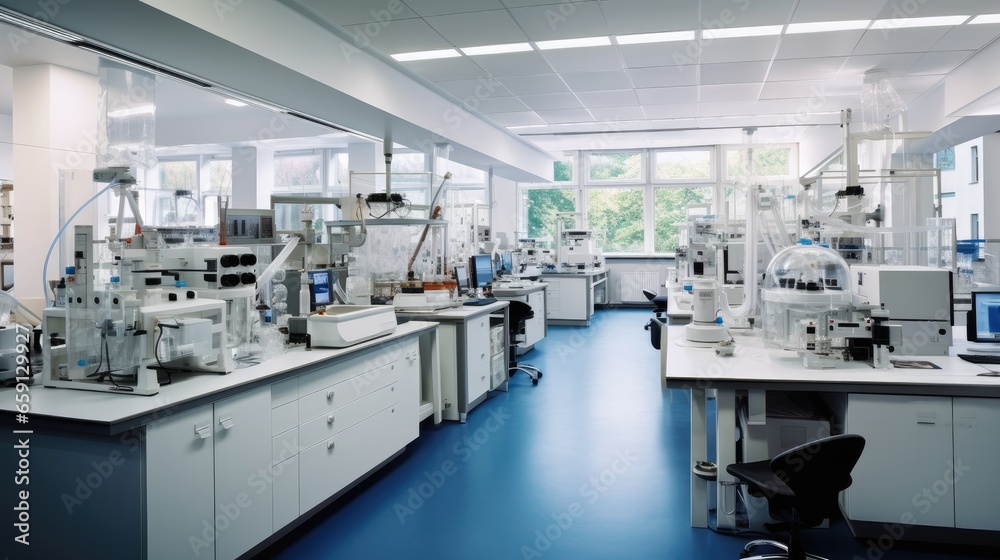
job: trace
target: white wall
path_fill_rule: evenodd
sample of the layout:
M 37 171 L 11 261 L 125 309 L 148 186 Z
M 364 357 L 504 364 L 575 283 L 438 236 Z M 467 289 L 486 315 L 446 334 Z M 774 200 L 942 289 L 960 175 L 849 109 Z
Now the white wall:
M 517 220 L 517 190 L 515 182 L 494 176 L 493 185 L 492 215 L 491 220 L 494 233 L 502 232 L 506 234 L 508 242 L 512 249 L 517 240 L 515 232 Z
M 6 115 L 0 114 L 0 178 L 5 179 L 11 179 L 13 176 L 13 120 L 12 115 Z
M 970 214 L 979 213 L 980 230 L 982 236 L 984 225 L 987 221 L 983 216 L 984 204 L 984 186 L 987 181 L 986 175 L 989 170 L 984 164 L 986 157 L 983 138 L 979 138 L 955 146 L 955 171 L 947 173 L 949 181 L 945 187 L 945 173 L 942 173 L 942 192 L 954 192 L 955 196 L 945 208 L 947 211 L 951 207 L 953 214 L 944 213 L 944 217 L 956 217 L 956 234 L 958 239 L 967 239 L 971 238 L 970 221 Z M 979 155 L 978 183 L 971 183 L 971 150 L 973 146 L 977 147 Z M 993 169 L 993 174 L 1000 173 L 1000 169 Z M 1000 181 L 1000 177 L 995 177 L 992 182 Z

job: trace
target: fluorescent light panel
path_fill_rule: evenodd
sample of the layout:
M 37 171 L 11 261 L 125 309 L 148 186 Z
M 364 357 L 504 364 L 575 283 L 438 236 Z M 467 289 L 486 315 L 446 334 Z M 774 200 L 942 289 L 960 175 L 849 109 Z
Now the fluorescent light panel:
M 684 41 L 695 40 L 695 31 L 678 31 L 676 32 L 646 33 L 642 34 L 621 35 L 614 37 L 619 45 L 641 44 L 667 42 Z
M 115 118 L 121 118 L 146 114 L 155 114 L 155 105 L 149 104 L 124 109 L 120 109 L 108 112 L 106 117 Z
M 821 32 L 855 30 L 865 30 L 871 24 L 871 20 L 848 20 L 844 21 L 813 22 L 803 23 L 795 23 L 787 25 L 786 34 L 814 33 Z
M 248 104 L 247 103 L 234 99 L 230 99 L 228 98 L 224 100 L 224 103 L 236 107 L 244 107 Z
M 462 53 L 469 56 L 511 53 L 520 52 L 524 52 L 533 50 L 529 43 L 525 42 L 521 43 L 515 43 L 461 48 Z
M 440 50 L 424 51 L 396 54 L 390 55 L 396 60 L 400 62 L 437 59 L 458 57 L 461 56 L 457 50 L 453 49 L 444 49 Z
M 981 24 L 1000 23 L 1000 14 L 988 14 L 984 15 L 979 15 L 973 18 L 968 24 Z
M 760 26 L 732 28 L 706 29 L 702 30 L 702 35 L 704 39 L 734 38 L 743 37 L 768 36 L 780 35 L 783 25 L 773 25 L 771 26 Z
M 600 37 L 589 37 L 573 39 L 554 40 L 542 41 L 537 41 L 536 44 L 539 50 L 549 50 L 571 48 L 589 47 L 596 46 L 607 46 L 611 44 L 610 38 L 605 35 Z
M 960 25 L 970 18 L 968 15 L 954 15 L 950 16 L 923 17 L 917 18 L 903 18 L 875 20 L 870 29 L 888 29 L 911 28 Z

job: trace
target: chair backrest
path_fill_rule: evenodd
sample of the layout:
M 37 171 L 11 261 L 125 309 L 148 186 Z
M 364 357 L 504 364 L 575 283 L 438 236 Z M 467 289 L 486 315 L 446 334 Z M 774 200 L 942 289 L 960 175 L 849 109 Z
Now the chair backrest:
M 528 304 L 518 301 L 509 301 L 509 320 L 510 330 L 517 333 L 523 326 L 524 321 L 534 317 L 534 311 Z
M 837 494 L 851 485 L 851 472 L 858 461 L 865 446 L 865 439 L 861 435 L 847 434 L 828 437 L 804 444 L 782 453 L 772 459 L 770 463 L 771 471 L 795 493 L 797 515 L 806 519 L 827 516 L 835 505 Z

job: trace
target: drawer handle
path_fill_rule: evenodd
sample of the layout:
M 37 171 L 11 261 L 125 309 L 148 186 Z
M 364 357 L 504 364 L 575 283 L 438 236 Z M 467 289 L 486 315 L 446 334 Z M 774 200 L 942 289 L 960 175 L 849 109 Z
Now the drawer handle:
M 234 427 L 234 423 L 232 417 L 220 418 L 219 422 L 223 429 L 228 430 Z
M 327 448 L 329 450 L 333 450 L 335 446 L 335 442 L 331 441 L 329 443 L 328 441 Z
M 195 426 L 194 430 L 196 434 L 200 439 L 204 439 L 208 438 L 211 434 L 211 429 L 209 424 L 200 427 L 199 426 Z
M 335 395 L 335 391 L 331 390 L 327 392 L 327 399 L 328 401 L 332 401 Z
M 329 415 L 327 418 L 327 421 L 328 425 L 333 425 L 334 421 L 334 417 L 333 415 Z

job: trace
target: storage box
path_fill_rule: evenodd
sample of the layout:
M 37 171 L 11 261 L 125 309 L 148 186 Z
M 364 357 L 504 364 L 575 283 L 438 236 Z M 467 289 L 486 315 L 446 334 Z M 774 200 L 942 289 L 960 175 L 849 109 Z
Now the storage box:
M 491 389 L 494 389 L 498 387 L 506 380 L 508 373 L 506 359 L 505 361 L 503 353 L 492 356 L 491 361 Z
M 490 354 L 495 355 L 504 351 L 504 338 L 503 325 L 493 325 L 490 330 Z

